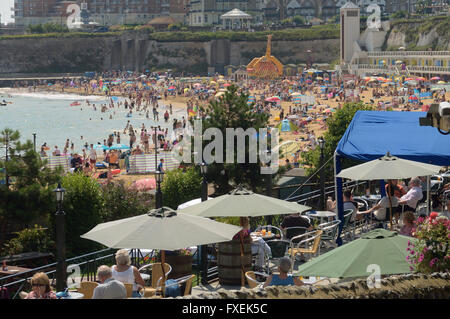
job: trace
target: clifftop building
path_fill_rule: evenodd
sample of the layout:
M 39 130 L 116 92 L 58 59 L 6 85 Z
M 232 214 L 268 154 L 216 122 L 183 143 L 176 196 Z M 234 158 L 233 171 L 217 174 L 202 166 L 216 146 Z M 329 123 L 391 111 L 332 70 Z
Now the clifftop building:
M 25 25 L 50 22 L 65 24 L 68 14 L 66 13 L 69 5 L 74 4 L 81 6 L 85 3 L 90 21 L 96 22 L 102 25 L 133 24 L 141 24 L 146 23 L 152 19 L 161 16 L 171 16 L 177 22 L 185 22 L 187 11 L 187 4 L 188 0 L 69 0 L 15 0 L 14 7 L 14 16 L 16 25 Z

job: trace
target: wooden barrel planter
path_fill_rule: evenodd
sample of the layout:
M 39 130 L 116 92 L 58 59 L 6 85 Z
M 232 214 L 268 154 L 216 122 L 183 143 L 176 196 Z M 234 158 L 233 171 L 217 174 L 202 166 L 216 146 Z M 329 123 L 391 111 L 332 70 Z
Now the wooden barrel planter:
M 222 285 L 241 285 L 242 273 L 242 264 L 244 268 L 244 272 L 251 270 L 252 259 L 251 250 L 251 242 L 249 238 L 245 238 L 243 241 L 243 255 L 241 258 L 241 245 L 240 240 L 233 240 L 228 242 L 218 243 L 218 253 L 217 257 L 218 261 L 218 269 L 219 283 Z
M 174 279 L 193 274 L 192 273 L 192 256 L 166 256 L 165 262 L 169 264 L 172 268 L 171 272 L 168 276 L 169 279 Z

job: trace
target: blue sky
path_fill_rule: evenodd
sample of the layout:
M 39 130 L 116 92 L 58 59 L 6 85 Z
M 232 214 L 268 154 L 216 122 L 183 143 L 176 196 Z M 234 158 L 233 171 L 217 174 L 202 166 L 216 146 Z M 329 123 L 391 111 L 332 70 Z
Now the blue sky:
M 1 23 L 6 23 L 13 22 L 13 20 L 10 16 L 14 13 L 9 9 L 14 6 L 14 0 L 0 0 L 0 9 L 1 19 Z

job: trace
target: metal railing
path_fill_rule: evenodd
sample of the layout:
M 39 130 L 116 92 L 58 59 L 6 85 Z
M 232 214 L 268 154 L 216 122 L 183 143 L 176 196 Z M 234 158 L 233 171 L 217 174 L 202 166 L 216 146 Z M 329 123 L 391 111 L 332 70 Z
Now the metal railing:
M 370 52 L 367 52 L 368 57 L 406 57 L 411 56 L 418 57 L 422 56 L 427 57 L 433 56 L 434 57 L 450 57 L 450 51 L 374 51 Z

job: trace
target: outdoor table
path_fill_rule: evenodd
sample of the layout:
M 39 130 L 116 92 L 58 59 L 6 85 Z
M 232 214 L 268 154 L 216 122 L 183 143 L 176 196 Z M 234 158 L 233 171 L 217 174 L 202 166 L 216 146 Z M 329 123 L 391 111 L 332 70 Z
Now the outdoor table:
M 7 265 L 7 270 L 3 270 L 3 269 L 0 265 L 0 277 L 4 276 L 15 275 L 19 275 L 24 272 L 31 270 L 30 268 L 27 268 L 15 266 Z
M 301 275 L 299 278 L 304 284 L 312 285 L 321 280 L 325 278 L 327 277 L 313 277 L 311 276 L 307 278 L 303 278 Z
M 272 233 L 269 235 L 266 231 L 266 235 L 263 236 L 261 232 L 252 232 L 250 235 L 253 237 L 259 237 L 266 241 L 269 240 L 273 239 L 277 236 L 273 233 Z
M 320 223 L 323 223 L 326 218 L 328 222 L 331 219 L 335 219 L 336 217 L 336 213 L 328 211 L 312 211 L 305 214 L 309 217 L 314 218 L 318 218 L 320 219 Z
M 68 294 L 68 296 L 62 297 L 59 299 L 82 299 L 84 298 L 84 294 L 77 292 L 73 292 L 69 291 Z

